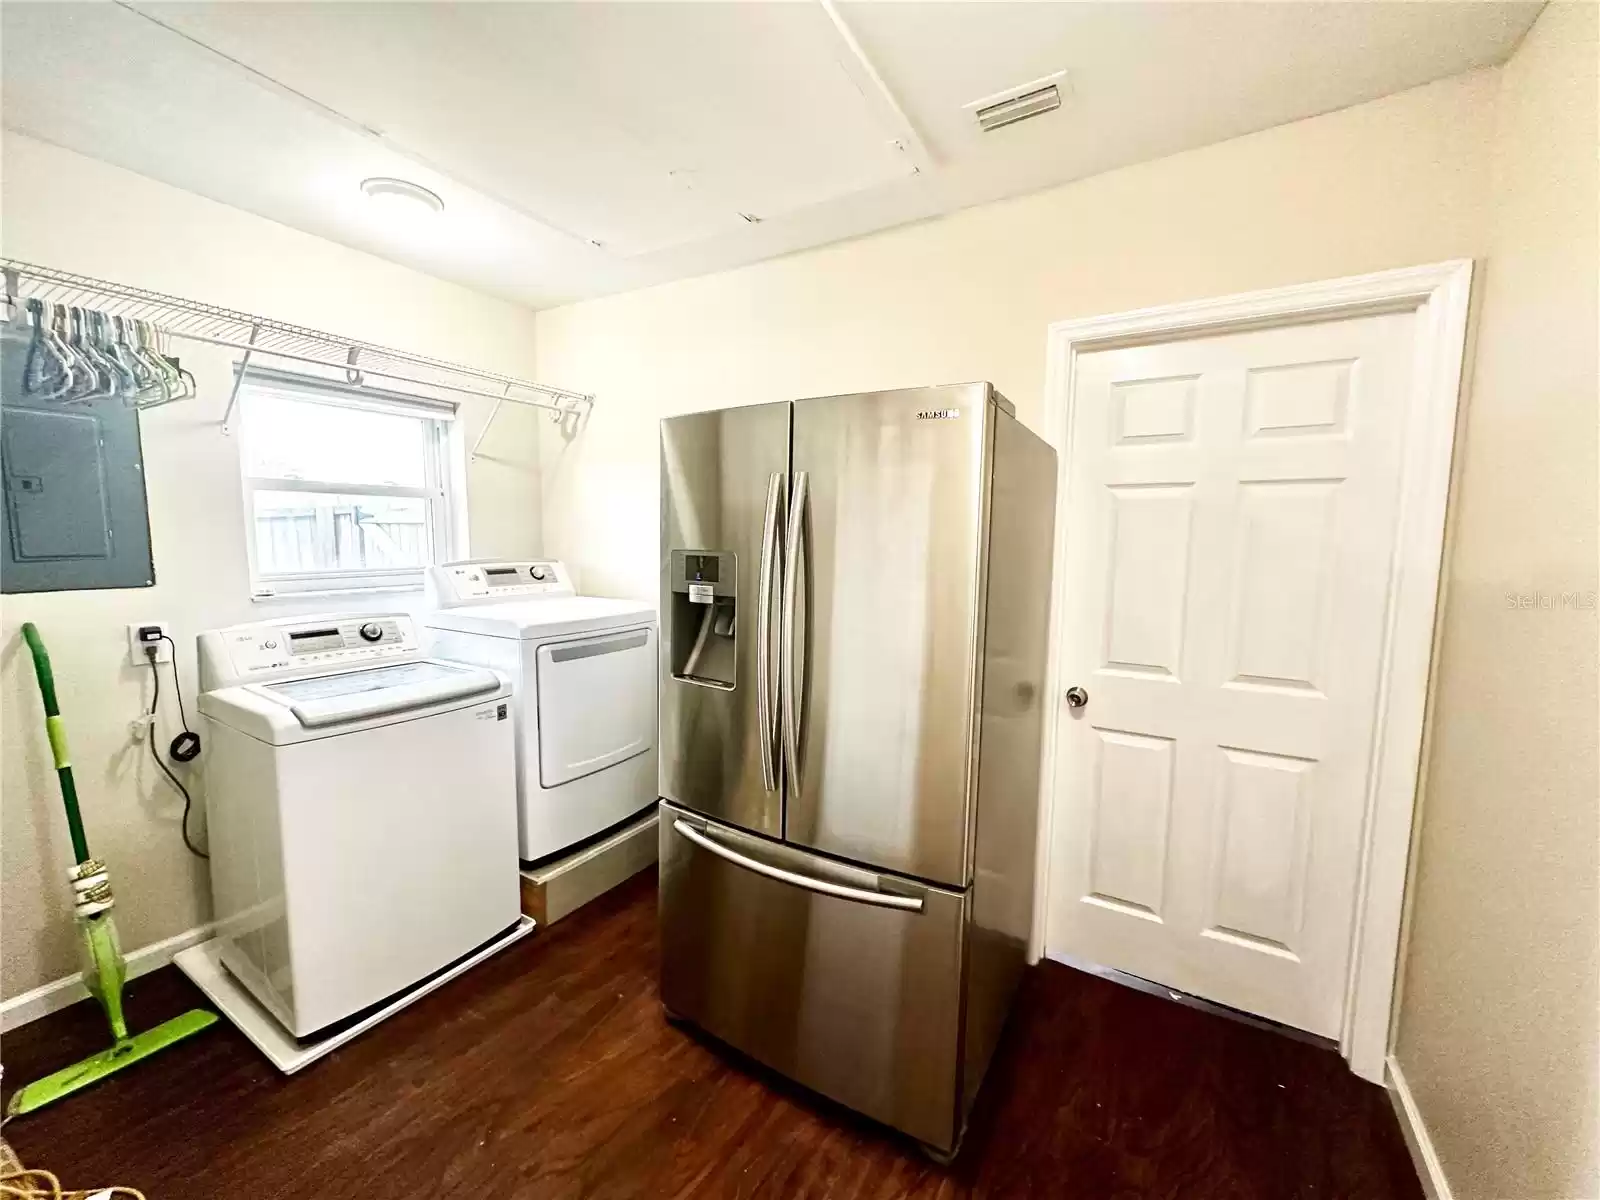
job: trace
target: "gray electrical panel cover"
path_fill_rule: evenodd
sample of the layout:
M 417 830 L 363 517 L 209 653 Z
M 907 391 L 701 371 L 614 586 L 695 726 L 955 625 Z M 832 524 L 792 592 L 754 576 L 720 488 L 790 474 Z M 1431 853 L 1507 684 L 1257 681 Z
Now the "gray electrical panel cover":
M 15 593 L 152 586 L 154 581 L 138 413 L 119 397 L 87 402 L 52 400 L 26 394 L 21 381 L 28 350 L 28 330 L 20 323 L 0 326 L 0 474 L 5 500 L 0 506 L 0 593 Z

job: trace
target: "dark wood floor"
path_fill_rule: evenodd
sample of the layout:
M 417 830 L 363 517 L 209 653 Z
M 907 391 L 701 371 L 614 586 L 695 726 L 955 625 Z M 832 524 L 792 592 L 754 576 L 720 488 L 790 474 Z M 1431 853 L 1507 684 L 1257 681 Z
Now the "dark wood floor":
M 134 1185 L 152 1200 L 265 1200 L 355 1196 L 387 1200 L 454 1198 L 813 1196 L 881 1200 L 905 1197 L 1233 1198 L 1351 1200 L 1422 1196 L 1384 1093 L 1351 1075 L 1336 1054 L 1046 963 L 1030 974 L 960 1157 L 952 1168 L 937 1168 L 903 1140 L 748 1067 L 665 1022 L 655 994 L 655 876 L 650 872 L 433 994 L 294 1078 L 283 1078 L 230 1026 L 223 1025 L 53 1108 L 8 1124 L 5 1133 L 27 1164 L 56 1170 L 68 1186 Z M 3 1047 L 7 1081 L 28 1080 L 100 1047 L 104 1026 L 86 1003 L 8 1035 Z M 169 967 L 130 986 L 130 1015 L 141 1029 L 200 1001 L 188 982 Z

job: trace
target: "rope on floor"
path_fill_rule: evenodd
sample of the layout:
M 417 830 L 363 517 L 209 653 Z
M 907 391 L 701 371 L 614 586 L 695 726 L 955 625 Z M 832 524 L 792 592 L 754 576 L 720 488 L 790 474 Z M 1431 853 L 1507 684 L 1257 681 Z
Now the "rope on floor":
M 68 1200 L 72 1197 L 89 1197 L 93 1200 L 115 1200 L 120 1197 L 129 1200 L 145 1200 L 143 1194 L 136 1189 L 118 1186 L 102 1189 L 79 1190 L 69 1193 L 64 1191 L 57 1177 L 50 1172 L 42 1170 L 19 1170 L 0 1175 L 0 1196 L 10 1200 Z

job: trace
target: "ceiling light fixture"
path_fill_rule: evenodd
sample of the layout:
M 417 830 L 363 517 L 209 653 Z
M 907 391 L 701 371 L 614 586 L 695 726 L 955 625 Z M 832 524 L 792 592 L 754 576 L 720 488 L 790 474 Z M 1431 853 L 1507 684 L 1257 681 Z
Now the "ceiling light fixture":
M 433 216 L 444 212 L 444 202 L 436 193 L 417 184 L 402 179 L 386 177 L 372 177 L 361 182 L 361 189 L 373 206 L 386 214 L 401 217 Z

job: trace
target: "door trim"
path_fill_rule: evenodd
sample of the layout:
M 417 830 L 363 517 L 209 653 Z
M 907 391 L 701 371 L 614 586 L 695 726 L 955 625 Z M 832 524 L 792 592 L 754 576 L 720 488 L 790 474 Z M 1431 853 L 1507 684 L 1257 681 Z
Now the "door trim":
M 1049 900 L 1052 830 L 1059 763 L 1057 737 L 1063 690 L 1060 639 L 1067 584 L 1064 575 L 1077 356 L 1088 351 L 1386 312 L 1416 313 L 1411 409 L 1406 422 L 1398 535 L 1390 575 L 1391 606 L 1384 641 L 1373 754 L 1369 765 L 1361 860 L 1339 1051 L 1357 1075 L 1382 1085 L 1399 979 L 1412 834 L 1419 812 L 1419 789 L 1454 443 L 1461 390 L 1473 262 L 1453 261 L 1054 323 L 1048 329 L 1045 400 L 1046 439 L 1057 451 L 1058 468 L 1055 553 L 1046 694 L 1051 697 L 1044 734 L 1037 869 L 1030 960 L 1042 957 Z

